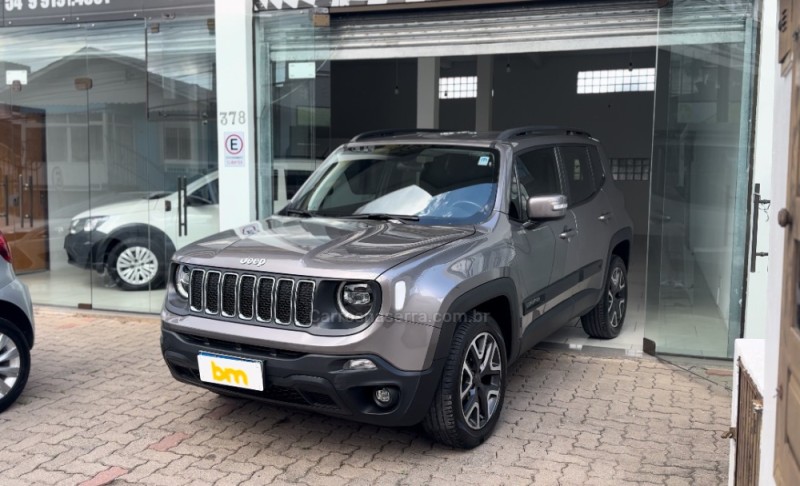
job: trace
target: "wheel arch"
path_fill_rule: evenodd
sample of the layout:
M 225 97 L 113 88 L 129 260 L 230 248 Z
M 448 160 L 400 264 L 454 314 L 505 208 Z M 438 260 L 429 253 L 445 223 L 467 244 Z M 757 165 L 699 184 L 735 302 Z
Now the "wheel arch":
M 612 237 L 609 245 L 608 256 L 606 262 L 606 269 L 612 255 L 620 256 L 625 264 L 626 268 L 630 268 L 630 259 L 632 250 L 633 232 L 631 227 L 625 227 L 616 232 Z
M 467 291 L 454 300 L 444 315 L 446 317 L 442 325 L 434 359 L 440 359 L 446 357 L 456 328 L 460 321 L 460 317 L 473 310 L 488 313 L 497 321 L 506 344 L 508 361 L 512 362 L 517 356 L 520 348 L 519 337 L 519 323 L 520 315 L 516 287 L 512 279 L 508 277 L 503 277 L 485 283 Z
M 97 260 L 100 265 L 105 266 L 110 252 L 117 243 L 133 238 L 143 238 L 151 242 L 160 240 L 164 242 L 165 248 L 165 260 L 168 261 L 176 251 L 175 245 L 171 238 L 163 231 L 155 226 L 144 224 L 128 224 L 120 227 L 116 229 L 105 238 L 98 249 L 98 254 L 101 258 Z
M 6 301 L 0 300 L 0 315 L 3 319 L 12 323 L 21 331 L 30 350 L 34 347 L 35 337 L 32 323 L 24 311 L 16 305 Z

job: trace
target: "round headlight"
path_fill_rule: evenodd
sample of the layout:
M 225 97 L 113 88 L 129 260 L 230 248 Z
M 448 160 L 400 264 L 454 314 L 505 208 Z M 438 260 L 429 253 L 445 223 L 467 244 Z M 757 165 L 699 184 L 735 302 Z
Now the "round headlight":
M 174 281 L 175 288 L 181 297 L 188 299 L 189 295 L 190 276 L 190 272 L 187 266 L 183 265 L 179 265 L 176 270 Z
M 342 315 L 349 320 L 360 320 L 366 318 L 372 312 L 375 302 L 375 296 L 371 286 L 366 282 L 352 283 L 343 282 L 339 288 L 337 298 L 337 304 Z

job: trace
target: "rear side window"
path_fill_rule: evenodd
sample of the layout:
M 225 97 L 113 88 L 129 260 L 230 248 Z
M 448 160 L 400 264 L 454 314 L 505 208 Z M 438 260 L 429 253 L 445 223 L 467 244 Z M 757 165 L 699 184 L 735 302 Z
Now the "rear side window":
M 591 169 L 591 164 L 587 147 L 583 146 L 565 146 L 560 148 L 561 156 L 564 164 L 565 174 L 570 193 L 569 195 L 570 205 L 573 206 L 589 199 L 595 193 L 595 181 L 593 173 Z

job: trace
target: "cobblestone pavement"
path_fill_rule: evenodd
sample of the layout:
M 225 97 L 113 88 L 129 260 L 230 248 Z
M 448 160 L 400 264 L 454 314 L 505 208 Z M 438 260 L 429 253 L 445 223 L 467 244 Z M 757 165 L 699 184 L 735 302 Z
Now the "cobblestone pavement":
M 95 314 L 40 308 L 37 312 L 37 346 L 33 353 L 34 366 L 27 389 L 16 405 L 0 416 L 0 485 L 21 484 L 231 484 L 303 483 L 340 486 L 346 484 L 531 484 L 583 485 L 604 484 L 713 485 L 727 483 L 728 441 L 720 438 L 729 425 L 729 391 L 697 376 L 650 358 L 612 358 L 536 350 L 521 359 L 512 371 L 506 405 L 494 436 L 478 449 L 466 453 L 433 444 L 417 429 L 386 429 L 216 395 L 172 380 L 162 361 L 159 348 L 159 324 L 156 318 Z

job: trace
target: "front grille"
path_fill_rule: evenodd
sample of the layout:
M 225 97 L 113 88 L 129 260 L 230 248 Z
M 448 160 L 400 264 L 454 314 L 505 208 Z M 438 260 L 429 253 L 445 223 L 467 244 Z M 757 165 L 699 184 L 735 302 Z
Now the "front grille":
M 189 302 L 192 311 L 212 315 L 218 315 L 224 318 L 244 320 L 255 320 L 265 323 L 273 323 L 285 326 L 293 325 L 301 327 L 309 327 L 312 323 L 316 285 L 314 281 L 249 274 L 223 273 L 215 270 L 194 269 L 191 273 Z

